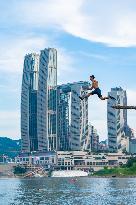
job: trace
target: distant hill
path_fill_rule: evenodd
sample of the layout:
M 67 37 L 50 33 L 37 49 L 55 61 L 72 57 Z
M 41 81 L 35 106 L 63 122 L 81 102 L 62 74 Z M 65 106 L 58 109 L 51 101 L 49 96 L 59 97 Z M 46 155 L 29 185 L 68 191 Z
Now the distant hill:
M 5 137 L 0 137 L 0 161 L 2 161 L 2 158 L 3 154 L 7 156 L 12 158 L 18 155 L 18 154 L 21 150 L 21 139 L 17 140 L 13 140 L 9 138 Z

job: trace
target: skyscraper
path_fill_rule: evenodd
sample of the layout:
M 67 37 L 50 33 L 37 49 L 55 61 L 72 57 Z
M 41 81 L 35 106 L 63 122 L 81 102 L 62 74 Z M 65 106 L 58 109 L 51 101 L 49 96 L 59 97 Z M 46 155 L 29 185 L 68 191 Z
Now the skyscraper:
M 90 151 L 95 152 L 97 152 L 99 149 L 99 136 L 96 129 L 93 127 L 95 126 L 89 125 L 89 130 L 90 144 Z
M 108 134 L 108 139 L 109 151 L 112 152 L 119 152 L 117 151 L 121 149 L 121 140 L 125 135 L 124 129 L 127 122 L 127 112 L 123 110 L 117 110 L 112 108 L 113 105 L 126 105 L 127 103 L 126 91 L 124 91 L 121 87 L 117 88 L 117 87 L 115 88 L 111 88 L 111 90 L 109 93 L 109 95 L 114 97 L 116 100 L 109 99 L 107 103 L 107 116 Z
M 58 92 L 57 90 L 58 97 L 58 101 L 57 105 L 58 111 L 57 121 L 58 143 L 58 149 L 61 151 L 65 151 L 70 149 L 69 143 L 70 135 L 70 95 L 71 89 L 70 87 L 66 85 L 61 85 L 63 86 L 58 86 Z
M 23 73 L 22 82 L 21 102 L 21 129 L 22 147 L 22 151 L 30 152 L 30 151 L 34 150 L 38 150 L 38 144 L 37 125 L 38 120 L 37 117 L 37 106 L 38 86 L 38 82 L 39 62 L 39 55 L 37 54 L 29 54 L 25 56 L 24 63 Z
M 88 86 L 88 82 L 76 82 L 74 83 L 69 83 L 64 85 L 58 86 L 58 149 L 61 150 L 83 150 L 85 149 L 85 145 L 88 134 L 88 99 L 84 99 L 82 102 L 79 98 L 79 95 L 83 94 L 85 92 L 83 88 L 83 86 Z
M 40 122 L 39 125 L 38 129 L 39 149 L 42 150 L 45 146 L 46 144 L 46 149 L 49 150 L 56 150 L 57 148 L 57 53 L 56 49 L 52 48 L 48 48 L 50 49 L 45 49 L 41 51 L 40 57 L 39 76 L 39 80 L 38 101 L 38 114 Z
M 30 54 L 25 56 L 24 63 L 22 83 L 21 104 L 21 129 L 22 147 L 22 151 L 28 152 L 33 151 L 56 150 L 57 148 L 57 90 L 57 52 L 54 48 L 49 48 L 41 51 L 40 57 L 38 54 Z
M 124 128 L 125 136 L 130 137 L 128 138 L 133 138 L 134 136 L 134 135 L 131 128 L 129 126 L 127 120 L 127 109 L 125 109 L 123 110 L 124 120 Z M 127 94 L 125 90 L 124 92 L 124 98 L 123 105 L 127 106 Z

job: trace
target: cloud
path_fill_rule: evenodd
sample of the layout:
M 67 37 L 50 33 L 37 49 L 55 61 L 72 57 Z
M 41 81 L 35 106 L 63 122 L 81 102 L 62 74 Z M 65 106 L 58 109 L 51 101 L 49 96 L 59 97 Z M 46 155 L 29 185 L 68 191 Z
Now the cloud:
M 136 17 L 136 5 L 135 0 L 126 1 L 122 0 L 119 1 L 115 0 L 102 0 L 104 1 L 96 0 L 71 0 L 67 1 L 61 0 L 44 0 L 35 1 L 29 0 L 25 0 L 23 1 L 15 1 L 11 11 L 9 11 L 7 18 L 12 17 L 11 21 L 15 21 L 16 23 L 20 23 L 27 26 L 40 28 L 41 27 L 45 28 L 46 27 L 54 28 L 57 30 L 61 30 L 71 34 L 72 35 L 91 41 L 103 43 L 109 46 L 120 47 L 136 46 L 136 29 L 135 25 Z
M 66 49 L 62 48 L 59 48 L 57 49 L 58 53 L 57 51 L 58 67 L 58 84 L 62 84 L 67 83 L 68 79 L 74 80 L 75 77 L 74 74 L 75 73 L 77 69 L 76 70 L 77 64 L 76 66 L 76 61 L 72 53 L 68 52 Z
M 109 59 L 110 58 L 105 55 L 100 54 L 96 53 L 90 53 L 82 51 L 80 51 L 79 54 L 82 54 L 80 55 L 84 56 L 88 58 L 92 58 L 106 62 L 108 62 Z
M 23 66 L 24 56 L 29 53 L 40 53 L 40 50 L 43 50 L 44 48 L 53 47 L 57 49 L 58 67 L 58 76 L 60 76 L 67 72 L 69 73 L 73 72 L 74 68 L 73 69 L 75 61 L 72 53 L 69 52 L 65 49 L 61 47 L 54 41 L 48 37 L 46 36 L 40 36 L 38 37 L 34 35 L 28 34 L 28 36 L 15 36 L 12 40 L 12 41 L 4 39 L 4 41 L 1 37 L 0 42 L 1 45 L 0 50 L 1 55 L 0 58 L 0 71 L 7 72 L 16 73 L 16 76 L 18 73 L 22 73 L 23 69 Z
M 76 70 L 75 67 L 75 60 L 72 53 L 61 47 L 54 41 L 48 37 L 46 36 L 41 36 L 37 37 L 34 35 L 28 34 L 28 36 L 15 36 L 12 40 L 12 41 L 4 39 L 4 41 L 1 37 L 0 42 L 1 45 L 0 50 L 1 55 L 0 58 L 0 68 L 1 74 L 2 74 L 0 78 L 1 80 L 0 87 L 7 90 L 9 87 L 9 91 L 12 90 L 17 89 L 15 88 L 18 83 L 19 88 L 18 89 L 18 91 L 21 87 L 21 77 L 23 70 L 23 68 L 24 56 L 29 53 L 40 53 L 40 50 L 43 50 L 44 48 L 53 47 L 57 49 L 58 69 L 58 75 L 59 83 L 63 83 L 66 82 L 68 75 L 70 79 L 70 77 L 72 73 Z M 14 78 L 14 83 L 13 81 Z
M 22 73 L 23 68 L 23 64 L 24 56 L 28 53 L 34 52 L 38 52 L 39 54 L 39 50 L 44 47 L 42 46 L 48 45 L 47 42 L 46 38 L 43 39 L 39 37 L 31 36 L 26 37 L 20 36 L 22 37 L 16 37 L 10 41 L 10 39 L 8 40 L 5 39 L 3 43 L 3 39 L 0 40 L 1 45 L 0 50 L 1 55 L 0 58 L 0 71 L 18 73 Z

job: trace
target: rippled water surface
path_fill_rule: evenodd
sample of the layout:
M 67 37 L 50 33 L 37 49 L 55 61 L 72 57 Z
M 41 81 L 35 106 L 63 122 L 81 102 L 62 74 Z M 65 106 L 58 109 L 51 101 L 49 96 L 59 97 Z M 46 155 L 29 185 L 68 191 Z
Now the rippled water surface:
M 78 178 L 77 181 L 74 181 L 69 178 L 37 178 L 33 179 L 0 179 L 0 205 L 110 205 L 136 205 L 136 178 L 127 179 L 125 178 L 117 179 L 119 178 Z

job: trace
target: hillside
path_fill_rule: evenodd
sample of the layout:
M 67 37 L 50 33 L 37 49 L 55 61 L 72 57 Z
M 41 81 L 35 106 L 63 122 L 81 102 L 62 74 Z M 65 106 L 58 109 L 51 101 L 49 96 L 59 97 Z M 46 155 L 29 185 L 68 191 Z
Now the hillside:
M 21 139 L 17 140 L 13 140 L 9 138 L 5 137 L 0 137 L 0 161 L 2 161 L 2 158 L 3 154 L 7 156 L 12 158 L 16 156 L 17 156 L 21 149 Z

